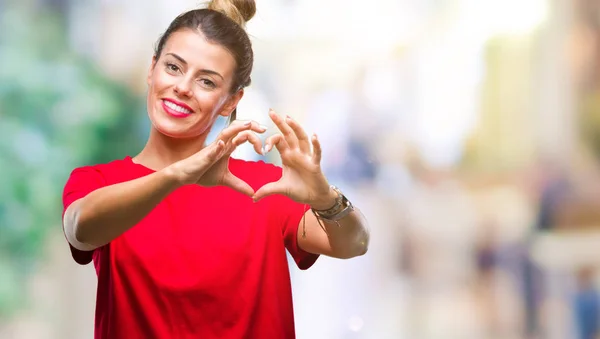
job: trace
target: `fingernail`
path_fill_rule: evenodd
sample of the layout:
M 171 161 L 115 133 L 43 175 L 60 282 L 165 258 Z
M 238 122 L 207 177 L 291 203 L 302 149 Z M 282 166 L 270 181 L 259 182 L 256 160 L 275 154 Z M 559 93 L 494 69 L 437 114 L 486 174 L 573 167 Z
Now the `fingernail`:
M 268 127 L 265 125 L 261 124 L 258 126 L 262 129 L 265 129 L 265 131 Z
M 245 122 L 244 126 L 251 126 L 252 122 L 251 121 L 246 123 Z
M 273 145 L 267 145 L 265 149 L 265 154 L 269 152 L 271 150 L 272 146 Z

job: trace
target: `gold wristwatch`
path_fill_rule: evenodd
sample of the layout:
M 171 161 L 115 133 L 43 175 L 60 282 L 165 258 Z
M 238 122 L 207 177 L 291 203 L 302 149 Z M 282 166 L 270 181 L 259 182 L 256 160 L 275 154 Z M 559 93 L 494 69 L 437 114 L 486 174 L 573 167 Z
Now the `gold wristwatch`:
M 354 211 L 354 207 L 352 204 L 341 191 L 340 189 L 335 186 L 331 185 L 330 187 L 337 195 L 336 201 L 334 206 L 326 210 L 317 210 L 313 209 L 313 211 L 318 218 L 325 220 L 332 221 L 336 222 L 343 218 L 353 211 Z

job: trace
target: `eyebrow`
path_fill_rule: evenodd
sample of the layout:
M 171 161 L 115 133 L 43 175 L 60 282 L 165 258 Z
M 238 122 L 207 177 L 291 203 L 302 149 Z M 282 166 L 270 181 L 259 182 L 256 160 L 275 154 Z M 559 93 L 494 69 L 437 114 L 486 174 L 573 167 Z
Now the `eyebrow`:
M 208 69 L 201 69 L 200 72 L 203 73 L 215 75 L 221 78 L 222 79 L 224 79 L 222 75 L 215 71 Z M 187 63 L 183 58 L 176 54 L 172 53 L 168 53 L 165 55 L 169 55 L 175 58 L 182 63 L 182 64 L 187 65 Z

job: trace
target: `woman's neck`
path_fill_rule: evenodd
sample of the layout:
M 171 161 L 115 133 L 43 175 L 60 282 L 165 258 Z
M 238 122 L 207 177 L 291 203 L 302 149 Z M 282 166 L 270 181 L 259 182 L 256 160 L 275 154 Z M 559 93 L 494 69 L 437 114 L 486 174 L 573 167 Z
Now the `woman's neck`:
M 161 133 L 152 126 L 149 138 L 144 148 L 138 155 L 133 158 L 134 162 L 145 166 L 156 171 L 160 170 L 178 161 L 185 159 L 198 152 L 203 148 L 207 137 L 207 134 L 194 138 L 184 139 L 172 138 Z

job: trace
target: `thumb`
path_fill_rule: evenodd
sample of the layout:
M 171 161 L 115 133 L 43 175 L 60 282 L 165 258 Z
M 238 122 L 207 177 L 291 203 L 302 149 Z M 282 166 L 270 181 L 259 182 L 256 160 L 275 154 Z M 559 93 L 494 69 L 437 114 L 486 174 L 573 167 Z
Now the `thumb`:
M 226 149 L 225 144 L 222 140 L 218 140 L 198 153 L 197 154 L 198 160 L 197 164 L 199 170 L 203 173 L 207 171 L 213 166 L 220 160 L 222 159 L 225 154 Z
M 209 146 L 200 151 L 197 155 L 198 159 L 208 167 L 212 166 L 216 162 L 223 156 L 223 152 L 225 147 L 223 140 L 218 140 Z
M 274 182 L 268 183 L 263 186 L 254 194 L 253 199 L 256 202 L 270 195 L 277 194 L 285 194 L 285 187 L 282 185 L 281 181 L 276 181 L 278 182 Z

